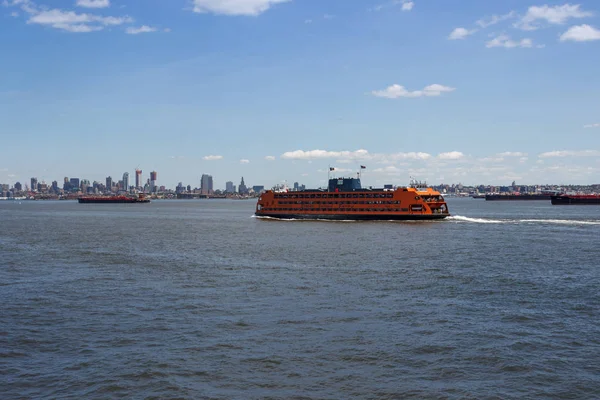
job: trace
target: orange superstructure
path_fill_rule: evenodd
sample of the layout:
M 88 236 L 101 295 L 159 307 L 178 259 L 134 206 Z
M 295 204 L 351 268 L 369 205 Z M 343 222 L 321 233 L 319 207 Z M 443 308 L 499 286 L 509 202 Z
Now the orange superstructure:
M 296 191 L 267 191 L 260 196 L 257 203 L 256 216 L 270 217 L 286 219 L 323 219 L 346 220 L 417 220 L 440 219 L 450 216 L 444 197 L 439 192 L 430 188 L 412 187 L 406 187 L 394 189 L 364 189 L 360 187 L 360 180 L 353 178 L 341 178 L 339 179 L 330 179 L 328 189 Z

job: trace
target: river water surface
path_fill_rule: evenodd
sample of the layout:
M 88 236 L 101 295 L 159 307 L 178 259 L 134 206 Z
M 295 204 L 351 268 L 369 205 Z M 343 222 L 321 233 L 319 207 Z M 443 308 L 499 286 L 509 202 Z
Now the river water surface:
M 545 202 L 488 202 L 478 199 L 448 199 L 452 219 L 433 222 L 346 222 L 261 220 L 253 217 L 254 201 L 157 201 L 143 205 L 99 205 L 62 201 L 0 201 L 0 399 L 262 399 L 403 399 L 407 398 L 548 399 L 600 399 L 600 206 L 552 206 Z

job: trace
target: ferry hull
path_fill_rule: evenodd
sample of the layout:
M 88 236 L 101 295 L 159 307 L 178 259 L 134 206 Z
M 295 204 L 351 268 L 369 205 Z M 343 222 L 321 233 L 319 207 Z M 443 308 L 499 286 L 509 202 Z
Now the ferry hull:
M 450 216 L 449 214 L 405 214 L 401 215 L 395 214 L 362 214 L 364 215 L 350 214 L 291 214 L 269 213 L 256 213 L 256 217 L 264 217 L 280 219 L 317 220 L 339 220 L 368 221 L 383 220 L 387 221 L 394 220 L 402 221 L 417 220 L 436 220 L 443 219 Z
M 294 191 L 265 191 L 258 199 L 255 212 L 255 216 L 260 216 L 280 219 L 321 220 L 361 220 L 365 221 L 382 220 L 395 220 L 399 221 L 414 220 L 436 220 L 446 218 L 450 215 L 447 205 L 440 193 L 431 188 L 401 187 L 394 189 L 361 189 L 360 180 L 355 178 L 330 178 L 328 190 L 320 189 L 314 189 Z

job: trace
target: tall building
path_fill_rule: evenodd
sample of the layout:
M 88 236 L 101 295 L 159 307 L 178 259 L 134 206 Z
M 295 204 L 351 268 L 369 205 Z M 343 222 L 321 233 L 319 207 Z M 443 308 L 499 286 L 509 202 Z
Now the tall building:
M 33 177 L 32 176 L 30 183 L 31 183 L 30 190 L 33 191 L 37 191 L 38 182 L 37 178 Z
M 213 179 L 211 175 L 203 174 L 201 178 L 201 194 L 208 195 L 213 193 Z
M 151 192 L 155 192 L 156 190 L 157 173 L 156 171 L 152 171 L 150 174 L 150 188 Z
M 14 185 L 14 189 L 19 192 L 22 191 L 22 184 L 20 182 L 16 182 Z
M 123 190 L 128 191 L 129 191 L 129 173 L 127 172 L 126 171 L 123 175 L 123 180 L 122 178 L 123 186 Z
M 247 194 L 248 191 L 244 181 L 244 179 L 242 176 L 240 184 L 238 188 L 239 195 L 240 194 Z
M 78 178 L 70 178 L 69 183 L 70 190 L 75 192 L 79 191 L 80 187 L 80 179 Z
M 58 183 L 56 180 L 52 182 L 52 192 L 57 193 L 59 193 Z
M 226 193 L 234 193 L 235 191 L 234 185 L 233 182 L 229 181 L 227 182 L 226 183 L 226 190 L 225 188 Z
M 113 183 L 112 177 L 108 176 L 106 179 L 106 190 L 107 192 L 111 192 L 112 191 Z
M 135 188 L 138 189 L 142 187 L 142 180 L 141 182 L 142 176 L 142 170 L 138 169 L 136 169 L 135 172 Z

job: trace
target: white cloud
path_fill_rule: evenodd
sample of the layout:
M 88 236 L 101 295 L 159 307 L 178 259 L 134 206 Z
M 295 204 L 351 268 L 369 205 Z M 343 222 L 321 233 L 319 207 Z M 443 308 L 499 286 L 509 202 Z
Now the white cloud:
M 76 5 L 80 7 L 91 8 L 105 8 L 110 6 L 110 0 L 77 0 Z
M 480 158 L 477 160 L 483 162 L 487 163 L 490 162 L 494 163 L 503 162 L 504 160 L 504 158 L 500 156 L 496 156 L 492 157 L 488 157 Z
M 402 97 L 407 97 L 411 98 L 427 96 L 439 96 L 445 92 L 451 92 L 455 90 L 455 88 L 444 86 L 439 84 L 435 84 L 427 86 L 422 90 L 413 91 L 409 91 L 403 86 L 396 84 L 394 84 L 383 90 L 376 91 L 372 91 L 371 94 L 377 97 L 381 97 L 385 98 L 394 99 Z
M 376 173 L 394 174 L 401 171 L 402 170 L 398 168 L 395 166 L 392 165 L 381 168 L 377 168 L 372 171 Z
M 203 157 L 203 160 L 208 161 L 214 161 L 223 159 L 223 156 L 221 155 L 208 155 Z
M 455 160 L 460 159 L 464 157 L 464 153 L 457 151 L 453 151 L 449 152 L 441 153 L 438 156 L 439 159 L 446 160 Z
M 560 41 L 587 41 L 600 40 L 600 30 L 586 24 L 577 26 L 573 26 L 570 28 L 560 36 Z
M 5 7 L 9 7 L 18 6 L 25 12 L 31 14 L 38 12 L 37 6 L 30 0 L 3 0 L 2 5 Z
M 233 15 L 258 16 L 276 4 L 288 2 L 292 0 L 193 0 L 193 11 L 197 13 L 211 13 L 225 15 Z
M 573 5 L 569 4 L 565 4 L 560 6 L 550 6 L 546 5 L 540 6 L 531 6 L 524 17 L 519 22 L 515 24 L 516 27 L 525 30 L 535 30 L 539 28 L 539 24 L 538 21 L 545 21 L 551 24 L 564 24 L 568 19 L 575 18 L 583 18 L 592 16 L 593 13 L 581 10 L 579 4 Z
M 600 156 L 600 151 L 596 150 L 586 150 L 570 151 L 564 150 L 566 151 L 554 151 L 542 153 L 538 156 L 541 158 L 560 157 L 595 157 Z
M 152 27 L 145 25 L 142 26 L 138 28 L 133 27 L 129 27 L 126 29 L 126 33 L 134 35 L 142 33 L 156 32 L 157 28 Z
M 339 163 L 349 163 L 353 161 L 371 161 L 379 163 L 391 163 L 406 160 L 427 160 L 432 157 L 430 154 L 422 152 L 405 152 L 385 154 L 381 153 L 369 153 L 367 150 L 361 149 L 354 151 L 329 151 L 316 149 L 307 151 L 301 150 L 292 151 L 282 154 L 281 159 L 298 160 L 329 159 L 334 159 Z
M 476 32 L 478 30 L 467 30 L 466 28 L 460 27 L 459 28 L 455 28 L 448 37 L 449 40 L 456 40 L 463 39 L 472 34 Z
M 102 30 L 107 26 L 120 25 L 134 21 L 129 17 L 117 17 L 107 16 L 107 17 L 90 14 L 80 14 L 70 11 L 64 11 L 57 9 L 52 9 L 33 13 L 26 23 L 31 24 L 38 24 L 72 32 L 89 32 Z
M 310 24 L 314 21 L 311 19 L 305 19 L 304 23 L 306 24 Z
M 246 159 L 241 159 L 240 162 L 242 164 L 249 164 L 250 162 L 250 160 Z
M 404 11 L 410 11 L 412 10 L 414 6 L 414 2 L 409 0 L 394 0 L 378 5 L 369 10 L 372 11 L 380 11 L 384 9 L 394 7 L 400 5 L 401 5 L 401 10 Z
M 274 156 L 267 156 L 266 155 L 265 160 L 269 161 L 273 161 L 277 158 Z
M 518 47 L 523 48 L 529 48 L 533 47 L 533 41 L 528 38 L 521 39 L 520 41 L 515 41 L 511 40 L 509 36 L 504 34 L 500 34 L 502 35 L 497 36 L 491 40 L 485 43 L 487 48 L 501 47 L 508 48 L 514 48 Z
M 499 153 L 498 156 L 503 157 L 527 157 L 528 154 L 527 153 L 519 152 L 512 152 L 508 151 L 508 152 Z
M 490 26 L 494 25 L 500 22 L 516 17 L 517 15 L 515 11 L 510 11 L 509 13 L 502 15 L 492 15 L 488 20 L 482 19 L 476 21 L 476 24 L 482 28 L 486 28 Z
M 355 151 L 330 151 L 322 150 L 316 149 L 318 150 L 311 150 L 307 151 L 299 150 L 294 151 L 286 152 L 280 157 L 283 159 L 290 159 L 303 160 L 318 159 L 333 158 L 346 159 L 350 158 L 359 159 L 364 158 L 368 156 L 368 151 L 363 149 Z
M 15 18 L 19 16 L 19 13 L 17 12 L 11 12 L 10 16 Z
M 584 125 L 584 128 L 598 128 L 600 127 L 600 123 L 593 123 L 595 124 L 590 124 Z
M 391 154 L 388 158 L 392 160 L 426 160 L 431 158 L 432 156 L 430 154 L 422 152 L 410 152 L 406 153 L 399 153 Z

